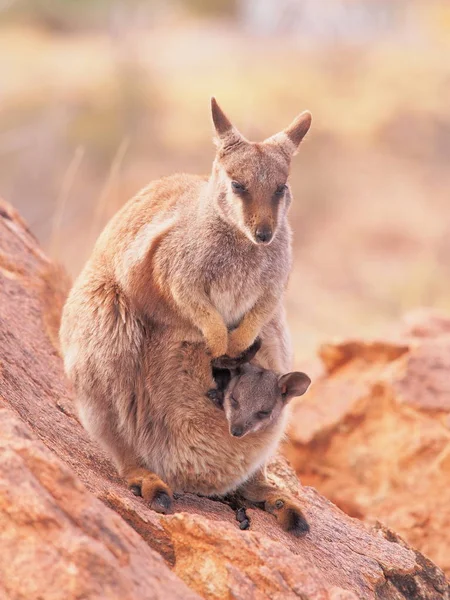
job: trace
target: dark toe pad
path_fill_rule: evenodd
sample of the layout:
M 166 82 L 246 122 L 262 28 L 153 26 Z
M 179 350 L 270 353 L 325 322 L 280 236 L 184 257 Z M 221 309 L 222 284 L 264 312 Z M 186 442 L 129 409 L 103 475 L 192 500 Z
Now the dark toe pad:
M 305 518 L 302 514 L 295 511 L 290 511 L 289 520 L 289 531 L 294 534 L 298 536 L 302 536 L 307 534 L 310 530 L 309 525 Z
M 161 512 L 167 512 L 171 509 L 172 505 L 172 500 L 170 496 L 164 491 L 160 491 L 156 493 L 156 494 L 152 502 L 152 508 Z
M 130 491 L 136 496 L 141 496 L 141 487 L 138 485 L 131 485 L 130 487 Z

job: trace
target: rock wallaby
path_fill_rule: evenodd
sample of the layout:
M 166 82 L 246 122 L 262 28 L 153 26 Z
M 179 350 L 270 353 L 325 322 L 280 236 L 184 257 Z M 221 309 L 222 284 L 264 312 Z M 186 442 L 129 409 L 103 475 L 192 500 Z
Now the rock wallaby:
M 219 474 L 216 427 L 222 427 L 229 443 L 252 439 L 250 434 L 241 440 L 231 437 L 223 414 L 204 395 L 213 384 L 210 360 L 226 354 L 236 356 L 248 347 L 260 332 L 263 343 L 257 360 L 262 366 L 284 374 L 290 368 L 290 350 L 281 300 L 291 265 L 291 236 L 286 214 L 292 197 L 287 182 L 290 160 L 310 126 L 310 113 L 302 113 L 286 130 L 261 143 L 250 143 L 235 129 L 213 99 L 212 112 L 217 135 L 217 152 L 210 178 L 178 175 L 152 183 L 120 210 L 102 232 L 85 267 L 72 288 L 63 311 L 61 337 L 66 372 L 74 385 L 80 417 L 87 430 L 112 454 L 121 473 L 131 482 L 131 473 L 138 465 L 149 468 L 144 457 L 159 451 L 171 431 L 177 431 L 178 440 L 164 456 L 170 466 L 153 471 L 165 474 L 174 468 L 190 477 L 204 468 L 183 458 L 194 447 L 200 447 L 209 473 L 217 473 L 217 484 L 201 485 L 203 475 L 199 475 L 197 493 L 206 490 L 224 493 Z M 167 401 L 174 378 L 179 377 L 181 343 L 200 350 L 184 362 L 189 373 L 185 388 L 179 387 L 176 394 L 180 409 L 170 413 L 177 403 Z M 195 369 L 206 371 L 209 385 L 198 387 L 205 379 Z M 232 464 L 239 464 L 238 449 Z M 204 402 L 208 408 L 199 420 Z M 254 458 L 260 461 L 260 444 Z M 242 465 L 248 453 L 248 448 L 242 454 Z M 191 430 L 182 433 L 186 422 Z M 242 481 L 249 475 L 242 470 Z

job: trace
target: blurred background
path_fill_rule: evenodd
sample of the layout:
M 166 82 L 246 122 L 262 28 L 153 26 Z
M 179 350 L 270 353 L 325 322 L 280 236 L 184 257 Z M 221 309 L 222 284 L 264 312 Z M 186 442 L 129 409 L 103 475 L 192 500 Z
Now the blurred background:
M 148 181 L 178 171 L 208 173 L 214 154 L 208 98 L 214 94 L 239 129 L 250 139 L 261 140 L 286 126 L 302 109 L 313 112 L 313 126 L 292 166 L 292 184 L 295 196 L 291 214 L 295 235 L 295 262 L 287 302 L 297 361 L 312 354 L 320 341 L 342 335 L 374 335 L 411 306 L 426 305 L 450 310 L 450 3 L 436 0 L 108 0 L 0 0 L 0 194 L 19 209 L 47 251 L 75 276 L 84 263 L 100 230 L 115 211 Z

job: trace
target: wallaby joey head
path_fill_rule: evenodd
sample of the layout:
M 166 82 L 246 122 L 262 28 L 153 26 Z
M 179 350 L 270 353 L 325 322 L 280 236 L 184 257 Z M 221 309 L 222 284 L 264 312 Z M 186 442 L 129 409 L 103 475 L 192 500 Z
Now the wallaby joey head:
M 303 372 L 292 372 L 279 376 L 274 371 L 263 368 L 249 362 L 260 348 L 261 343 L 258 337 L 253 345 L 238 357 L 232 358 L 224 356 L 213 361 L 213 374 L 217 384 L 217 388 L 208 392 L 209 396 L 219 408 L 223 408 L 229 425 L 230 434 L 235 437 L 243 437 L 248 434 L 257 432 L 266 428 L 271 424 L 277 421 L 282 411 L 291 398 L 303 395 L 307 390 L 311 382 L 310 378 Z

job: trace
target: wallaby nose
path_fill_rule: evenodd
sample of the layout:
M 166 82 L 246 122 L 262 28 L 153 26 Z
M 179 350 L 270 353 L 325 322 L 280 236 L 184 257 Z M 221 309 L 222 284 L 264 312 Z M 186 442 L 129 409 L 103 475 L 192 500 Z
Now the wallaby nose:
M 243 427 L 241 426 L 233 426 L 231 430 L 231 434 L 235 437 L 240 437 L 243 435 L 244 431 Z
M 272 236 L 272 231 L 271 227 L 267 225 L 262 225 L 264 226 L 258 226 L 255 232 L 255 237 L 258 243 L 267 243 L 271 240 Z

